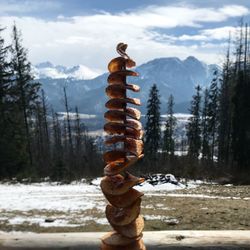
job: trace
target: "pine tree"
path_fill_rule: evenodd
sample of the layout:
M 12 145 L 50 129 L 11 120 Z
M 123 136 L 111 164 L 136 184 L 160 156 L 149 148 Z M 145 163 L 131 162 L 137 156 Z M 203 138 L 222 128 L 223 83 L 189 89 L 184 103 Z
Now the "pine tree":
M 250 120 L 250 104 L 249 100 L 250 90 L 250 83 L 249 54 L 246 53 L 249 53 L 248 34 L 249 33 L 248 26 L 245 27 L 245 32 L 243 32 L 243 24 L 240 31 L 240 39 L 237 45 L 236 54 L 237 61 L 236 62 L 238 65 L 234 80 L 232 99 L 233 110 L 232 115 L 232 152 L 234 163 L 236 168 L 235 172 L 238 174 L 244 175 L 244 173 L 250 173 L 250 168 L 249 170 L 250 162 L 250 124 L 249 126 Z
M 219 82 L 218 76 L 218 72 L 216 69 L 213 74 L 213 78 L 209 89 L 208 108 L 207 112 L 208 114 L 208 127 L 209 139 L 211 142 L 210 144 L 211 160 L 213 160 L 217 149 L 218 136 L 219 116 L 219 93 L 218 80 Z
M 33 118 L 32 133 L 32 142 L 31 140 L 32 147 L 33 167 L 32 175 L 43 176 L 44 178 L 44 168 L 47 167 L 47 163 L 46 165 L 44 164 L 47 158 L 45 155 L 44 151 L 45 147 L 43 129 L 42 114 L 42 110 L 41 106 L 39 102 L 37 102 L 37 106 L 35 112 L 34 111 L 35 114 Z
M 202 159 L 210 159 L 210 155 L 209 136 L 209 118 L 210 120 L 208 108 L 209 102 L 209 92 L 207 88 L 206 88 L 204 92 L 204 99 L 202 113 L 201 129 L 202 135 L 201 137 L 202 141 Z
M 75 137 L 75 141 L 76 155 L 80 155 L 82 151 L 82 132 L 80 120 L 78 109 L 78 107 L 75 107 L 75 127 L 74 125 L 75 132 L 74 130 Z
M 232 89 L 234 74 L 233 64 L 230 59 L 231 55 L 231 38 L 229 37 L 227 54 L 226 55 L 226 59 L 223 65 L 222 78 L 220 81 L 219 102 L 219 110 L 218 115 L 219 113 L 218 136 L 218 162 L 221 168 L 229 170 L 230 161 L 231 149 L 232 144 L 231 144 L 232 116 L 232 101 L 231 103 L 232 95 Z
M 53 122 L 52 126 L 53 130 L 52 151 L 53 158 L 52 156 L 53 164 L 53 169 L 51 175 L 53 180 L 64 180 L 66 175 L 66 168 L 64 162 L 64 158 L 65 154 L 63 146 L 62 137 L 62 131 L 58 117 L 58 114 L 56 113 L 52 110 L 52 116 Z
M 16 165 L 20 164 L 20 160 L 21 160 L 17 154 L 18 146 L 19 146 L 18 141 L 15 135 L 15 127 L 16 123 L 12 122 L 13 116 L 13 109 L 11 93 L 12 80 L 11 79 L 12 74 L 11 73 L 10 63 L 7 61 L 9 46 L 6 46 L 4 40 L 1 36 L 1 32 L 5 29 L 0 28 L 0 117 L 1 115 L 0 122 L 0 177 L 8 177 L 12 176 L 15 172 Z
M 85 153 L 84 157 L 86 160 L 85 168 L 86 166 L 85 172 L 86 176 L 94 176 L 100 173 L 100 169 L 98 169 L 98 166 L 100 166 L 100 157 L 98 156 L 97 149 L 94 138 L 89 136 L 86 130 L 85 135 Z
M 61 132 L 62 138 L 61 138 L 63 145 L 63 151 L 62 149 L 63 155 L 63 161 L 65 168 L 65 176 L 67 180 L 71 180 L 71 168 L 72 164 L 71 163 L 71 159 L 69 158 L 70 154 L 69 145 L 69 141 L 67 127 L 67 119 L 64 118 L 62 122 L 62 134 Z
M 68 164 L 69 176 L 69 180 L 71 180 L 73 172 L 74 172 L 75 164 L 75 158 L 73 145 L 72 134 L 71 122 L 69 114 L 69 110 L 68 99 L 66 89 L 66 87 L 63 88 L 64 94 L 64 98 L 66 114 L 66 122 L 67 124 L 65 128 L 65 138 L 67 138 L 68 142 L 69 149 L 68 152 Z
M 157 152 L 160 146 L 161 135 L 160 124 L 160 99 L 158 91 L 156 84 L 155 84 L 150 88 L 149 98 L 147 102 L 146 127 L 145 125 L 145 151 L 147 155 L 151 158 L 156 159 Z
M 201 93 L 201 88 L 199 85 L 195 88 L 197 93 L 193 96 L 193 100 L 191 102 L 191 107 L 190 112 L 192 116 L 189 118 L 189 122 L 187 126 L 188 149 L 188 154 L 191 158 L 196 159 L 198 158 L 200 152 L 201 144 L 201 121 L 200 117 Z
M 219 99 L 219 115 L 218 138 L 218 159 L 220 166 L 232 174 L 237 182 L 241 179 L 247 181 L 250 171 L 249 167 L 250 165 L 250 136 L 249 138 L 250 130 L 250 97 L 249 99 L 250 91 L 250 58 L 250 52 L 249 29 L 247 24 L 244 31 L 243 23 L 242 21 L 240 27 L 236 41 L 235 56 L 234 60 L 230 55 L 230 41 L 225 63 L 224 62 Z
M 74 143 L 75 153 L 74 151 L 75 157 L 75 175 L 78 176 L 85 170 L 84 168 L 83 153 L 84 153 L 83 151 L 85 150 L 83 146 L 83 134 L 85 134 L 85 128 L 84 124 L 81 124 L 80 118 L 78 110 L 78 107 L 75 107 L 75 123 L 73 129 L 75 130 L 73 131 L 74 137 Z
M 174 104 L 174 99 L 173 95 L 170 95 L 168 100 L 167 115 L 163 140 L 163 150 L 165 151 L 172 156 L 174 156 L 175 148 L 174 136 L 174 132 L 176 124 L 176 119 L 174 116 L 173 108 Z
M 41 91 L 41 100 L 42 112 L 43 128 L 44 135 L 45 139 L 45 143 L 47 147 L 48 157 L 50 154 L 50 138 L 49 131 L 48 118 L 48 108 L 45 93 L 43 89 Z
M 42 89 L 41 94 L 41 95 L 38 102 L 37 103 L 36 109 L 34 111 L 33 123 L 32 128 L 32 152 L 34 160 L 33 166 L 37 169 L 36 173 L 41 177 L 46 177 L 50 175 L 51 161 L 50 139 L 49 134 L 49 125 L 48 120 L 47 118 L 48 114 L 45 95 L 43 90 Z
M 8 97 L 10 93 L 8 92 L 10 87 L 11 79 L 10 64 L 7 60 L 9 46 L 5 46 L 5 44 L 4 40 L 0 35 L 0 107 L 1 121 L 4 121 L 5 115 L 5 113 L 8 109 Z M 1 32 L 5 29 L 1 29 L 0 27 L 0 34 L 1 36 Z
M 27 59 L 27 51 L 22 47 L 21 42 L 22 42 L 20 33 L 14 24 L 13 29 L 13 41 L 11 49 L 11 67 L 13 72 L 14 84 L 14 89 L 13 93 L 15 97 L 16 106 L 18 107 L 20 115 L 20 131 L 24 136 L 25 139 L 23 143 L 26 143 L 27 153 L 28 153 L 29 161 L 30 167 L 33 162 L 31 144 L 31 133 L 30 124 L 34 109 L 36 108 L 36 104 L 38 99 L 38 95 L 40 84 L 34 82 L 31 72 L 31 68 L 30 64 Z

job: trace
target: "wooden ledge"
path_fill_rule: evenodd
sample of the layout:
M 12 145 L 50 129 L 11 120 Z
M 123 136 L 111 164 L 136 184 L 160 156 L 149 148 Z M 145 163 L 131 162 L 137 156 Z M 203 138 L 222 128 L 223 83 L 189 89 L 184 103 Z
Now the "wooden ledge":
M 144 232 L 144 237 L 143 237 L 147 250 L 170 249 L 176 250 L 174 249 L 182 250 L 186 249 L 221 250 L 232 249 L 236 250 L 250 249 L 250 230 L 243 231 L 237 230 L 233 231 L 151 231 Z M 103 232 L 93 233 L 43 233 L 39 234 L 31 233 L 21 233 L 17 232 L 13 233 L 8 233 L 0 232 L 0 250 L 28 249 L 27 250 L 49 249 L 79 250 L 99 250 L 100 243 L 100 239 L 104 234 Z

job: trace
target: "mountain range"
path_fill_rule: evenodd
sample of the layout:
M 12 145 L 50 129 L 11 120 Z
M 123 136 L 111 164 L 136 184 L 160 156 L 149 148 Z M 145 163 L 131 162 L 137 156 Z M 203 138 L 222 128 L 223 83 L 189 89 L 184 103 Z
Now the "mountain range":
M 150 88 L 155 82 L 159 90 L 162 112 L 166 112 L 168 98 L 171 93 L 175 99 L 175 112 L 187 112 L 191 98 L 194 92 L 194 88 L 198 83 L 203 87 L 208 86 L 212 79 L 214 70 L 219 68 L 214 64 L 205 64 L 193 56 L 189 56 L 185 60 L 181 60 L 177 57 L 159 58 L 150 61 L 135 68 L 135 71 L 139 73 L 139 77 L 128 78 L 128 82 L 135 83 L 141 87 L 140 93 L 129 93 L 128 96 L 140 98 L 142 103 L 141 109 L 142 113 L 146 113 L 146 106 Z M 108 98 L 105 94 L 105 89 L 107 85 L 108 72 L 97 76 L 98 72 L 91 70 L 84 66 L 80 65 L 69 68 L 59 65 L 55 66 L 49 62 L 45 62 L 32 67 L 36 77 L 41 83 L 49 102 L 56 111 L 64 111 L 63 92 L 63 87 L 66 87 L 69 103 L 73 111 L 75 106 L 78 106 L 79 112 L 89 114 L 103 114 L 105 107 L 104 105 Z
M 80 80 L 92 79 L 96 77 L 101 74 L 101 72 L 97 70 L 93 70 L 83 65 L 77 65 L 72 67 L 68 67 L 61 65 L 54 65 L 50 62 L 46 61 L 48 62 L 43 62 L 36 65 L 32 68 L 34 76 L 38 79 L 41 78 L 48 78 L 57 79 L 64 78 L 62 79 L 69 78 Z

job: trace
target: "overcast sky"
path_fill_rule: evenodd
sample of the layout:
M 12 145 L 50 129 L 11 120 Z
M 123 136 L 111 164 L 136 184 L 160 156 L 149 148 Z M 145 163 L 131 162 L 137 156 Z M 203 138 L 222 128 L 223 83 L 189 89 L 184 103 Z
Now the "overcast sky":
M 128 43 L 128 53 L 140 64 L 154 58 L 175 56 L 183 59 L 190 55 L 194 56 L 208 63 L 221 63 L 228 39 L 229 31 L 234 31 L 242 16 L 245 21 L 250 21 L 250 0 L 186 0 L 181 1 L 163 0 L 57 0 L 0 0 L 0 25 L 7 28 L 3 34 L 6 41 L 10 41 L 10 29 L 14 21 L 22 32 L 24 46 L 29 49 L 29 60 L 34 64 L 45 61 L 70 66 L 82 64 L 99 71 L 106 71 L 106 66 L 109 60 L 116 55 L 115 48 L 118 42 Z

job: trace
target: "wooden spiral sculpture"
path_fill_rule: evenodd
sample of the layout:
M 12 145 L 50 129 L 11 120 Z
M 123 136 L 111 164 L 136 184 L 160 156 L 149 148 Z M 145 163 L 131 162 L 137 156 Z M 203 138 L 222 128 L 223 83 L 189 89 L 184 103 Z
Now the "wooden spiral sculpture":
M 136 72 L 127 69 L 135 66 L 135 63 L 126 53 L 127 44 L 122 43 L 117 44 L 117 51 L 120 55 L 120 57 L 115 58 L 109 63 L 108 68 L 110 74 L 108 78 L 108 86 L 106 89 L 106 93 L 110 99 L 105 106 L 109 109 L 104 116 L 107 121 L 104 127 L 105 132 L 111 136 L 105 141 L 106 145 L 113 146 L 113 149 L 104 153 L 103 158 L 107 165 L 104 167 L 104 177 L 101 182 L 101 188 L 105 196 L 109 203 L 106 207 L 106 216 L 109 222 L 115 231 L 107 234 L 102 238 L 101 250 L 142 250 L 146 249 L 142 240 L 142 231 L 144 227 L 144 220 L 140 213 L 140 208 L 142 193 L 132 187 L 138 184 L 144 182 L 144 178 L 138 178 L 127 172 L 127 168 L 136 162 L 138 159 L 143 157 L 142 126 L 139 120 L 141 114 L 139 110 L 128 106 L 128 104 L 140 105 L 140 99 L 132 98 L 127 97 L 127 89 L 137 93 L 140 89 L 137 85 L 127 83 L 127 76 L 139 76 Z

